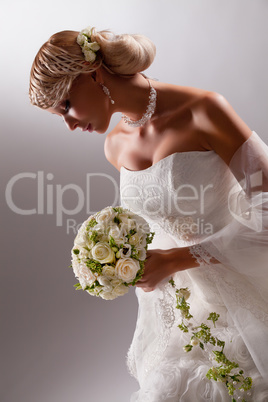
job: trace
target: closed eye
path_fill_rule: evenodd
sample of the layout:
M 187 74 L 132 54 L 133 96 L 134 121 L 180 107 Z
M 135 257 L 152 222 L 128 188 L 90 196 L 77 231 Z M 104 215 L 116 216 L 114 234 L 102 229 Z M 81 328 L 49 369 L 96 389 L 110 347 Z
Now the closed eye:
M 70 103 L 71 102 L 67 99 L 65 102 L 65 108 L 64 109 L 65 113 L 69 113 L 68 112 L 71 106 Z

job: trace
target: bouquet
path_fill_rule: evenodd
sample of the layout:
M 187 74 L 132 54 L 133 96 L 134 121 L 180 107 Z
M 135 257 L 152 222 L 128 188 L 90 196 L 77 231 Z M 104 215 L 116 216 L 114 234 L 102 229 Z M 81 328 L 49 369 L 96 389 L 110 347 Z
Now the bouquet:
M 106 300 L 111 300 L 128 292 L 128 287 L 135 284 L 142 276 L 146 259 L 146 252 L 148 245 L 153 239 L 154 233 L 150 232 L 149 224 L 141 217 L 128 210 L 121 207 L 107 207 L 99 212 L 89 217 L 81 226 L 75 239 L 72 251 L 72 267 L 75 275 L 79 282 L 75 285 L 76 289 L 82 289 L 87 291 L 91 295 L 98 296 Z

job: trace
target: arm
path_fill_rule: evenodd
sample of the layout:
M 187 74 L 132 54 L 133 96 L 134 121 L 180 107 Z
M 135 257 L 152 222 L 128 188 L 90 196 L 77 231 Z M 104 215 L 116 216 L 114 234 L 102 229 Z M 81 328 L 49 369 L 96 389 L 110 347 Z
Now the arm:
M 142 279 L 135 285 L 143 288 L 144 291 L 150 291 L 154 290 L 155 286 L 164 279 L 171 276 L 176 272 L 206 265 L 209 263 L 215 264 L 220 262 L 210 255 L 199 245 L 194 245 L 192 246 L 174 248 L 167 250 L 163 250 L 157 249 L 148 251 L 144 274 Z
M 216 93 L 210 92 L 204 100 L 201 112 L 200 123 L 203 127 L 205 139 L 210 146 L 224 161 L 228 165 L 228 167 L 233 156 L 239 147 L 252 135 L 252 131 L 240 117 L 225 98 L 221 95 Z
M 210 92 L 206 96 L 202 103 L 198 118 L 200 124 L 203 128 L 205 137 L 210 146 L 224 161 L 228 166 L 233 156 L 237 150 L 252 134 L 251 130 L 236 113 L 224 97 L 216 93 Z M 178 248 L 167 250 L 152 250 L 148 252 L 148 258 L 145 267 L 145 271 L 142 280 L 136 285 L 141 287 L 146 291 L 153 290 L 156 285 L 163 279 L 172 275 L 176 272 L 187 269 L 199 267 L 205 265 L 209 262 L 214 264 L 221 263 L 216 258 L 211 256 L 201 244 L 198 244 L 193 246 Z

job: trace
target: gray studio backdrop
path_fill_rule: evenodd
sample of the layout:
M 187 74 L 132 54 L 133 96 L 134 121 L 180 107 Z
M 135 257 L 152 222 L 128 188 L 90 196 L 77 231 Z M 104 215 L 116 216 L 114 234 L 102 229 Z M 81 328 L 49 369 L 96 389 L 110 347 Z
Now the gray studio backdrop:
M 153 0 L 113 1 L 105 0 L 91 1 L 51 0 L 44 2 L 11 0 L 1 5 L 1 160 L 1 363 L 2 367 L 0 401 L 7 402 L 127 402 L 138 387 L 136 381 L 127 372 L 125 358 L 135 326 L 137 307 L 134 288 L 125 296 L 112 301 L 104 301 L 74 290 L 73 285 L 76 281 L 70 267 L 70 253 L 77 225 L 85 220 L 88 215 L 108 205 L 119 203 L 118 188 L 119 174 L 105 159 L 103 151 L 104 135 L 68 131 L 60 118 L 30 106 L 27 93 L 29 72 L 34 56 L 41 45 L 52 33 L 66 29 L 78 30 L 93 24 L 99 29 L 111 29 L 118 33 L 143 33 L 152 39 L 157 47 L 157 58 L 147 74 L 165 82 L 211 90 L 223 94 L 245 121 L 268 144 L 268 82 L 267 78 L 268 64 L 267 40 L 268 0 Z M 117 114 L 111 122 L 111 129 L 120 118 Z

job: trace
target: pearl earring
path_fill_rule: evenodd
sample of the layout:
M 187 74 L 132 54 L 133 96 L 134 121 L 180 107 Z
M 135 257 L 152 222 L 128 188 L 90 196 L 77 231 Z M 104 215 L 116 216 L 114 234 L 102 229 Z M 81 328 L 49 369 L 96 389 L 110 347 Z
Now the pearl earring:
M 102 88 L 104 93 L 109 97 L 111 104 L 114 104 L 115 103 L 111 96 L 109 89 L 103 84 L 101 82 L 100 84 Z

